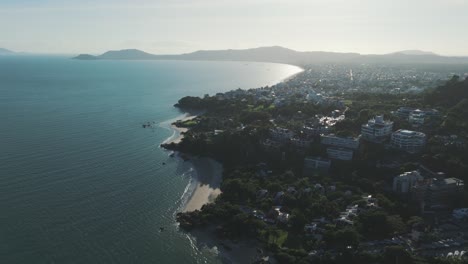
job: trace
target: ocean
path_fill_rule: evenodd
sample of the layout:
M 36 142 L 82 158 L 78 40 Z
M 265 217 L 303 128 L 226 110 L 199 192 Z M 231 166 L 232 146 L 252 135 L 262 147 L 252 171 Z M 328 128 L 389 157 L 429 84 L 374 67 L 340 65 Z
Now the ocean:
M 295 66 L 265 63 L 174 61 L 81 61 L 62 56 L 7 56 L 0 59 L 0 263 L 217 263 L 221 261 L 214 252 L 198 248 L 186 233 L 179 230 L 175 221 L 175 215 L 181 208 L 190 188 L 192 168 L 189 164 L 170 157 L 159 145 L 173 134 L 169 126 L 170 122 L 183 114 L 172 106 L 184 95 L 201 96 L 241 88 L 245 89 L 274 84 L 301 70 Z M 144 121 L 154 124 L 151 128 L 141 128 Z

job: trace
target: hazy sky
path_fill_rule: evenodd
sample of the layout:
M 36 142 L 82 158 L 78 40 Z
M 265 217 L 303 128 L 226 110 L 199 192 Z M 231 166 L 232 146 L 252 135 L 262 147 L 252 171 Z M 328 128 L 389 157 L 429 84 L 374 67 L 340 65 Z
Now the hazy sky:
M 249 48 L 253 47 L 278 45 L 298 50 L 346 51 L 364 53 L 385 53 L 407 49 L 420 49 L 447 55 L 468 55 L 468 0 L 231 0 L 26 0 L 0 0 L 0 47 L 21 51 L 49 53 L 99 53 L 112 49 L 137 48 L 156 54 L 182 53 L 202 49 Z

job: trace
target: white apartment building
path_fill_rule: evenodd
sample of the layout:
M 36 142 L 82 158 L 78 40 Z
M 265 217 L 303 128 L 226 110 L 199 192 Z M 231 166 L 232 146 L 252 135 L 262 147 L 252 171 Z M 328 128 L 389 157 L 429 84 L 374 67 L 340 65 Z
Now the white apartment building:
M 414 126 L 420 126 L 424 124 L 426 118 L 426 114 L 425 112 L 418 109 L 416 109 L 410 113 L 408 119 L 409 123 L 413 125 Z
M 426 140 L 426 135 L 421 132 L 412 131 L 408 130 L 401 129 L 391 134 L 391 144 L 392 146 L 406 151 L 410 153 L 415 153 L 421 150 L 425 146 Z
M 330 134 L 328 135 L 321 135 L 321 142 L 322 144 L 336 147 L 354 149 L 354 150 L 359 148 L 359 143 L 360 137 L 353 138 L 351 137 L 340 137 L 333 135 L 335 134 Z
M 392 132 L 393 126 L 393 121 L 384 120 L 383 116 L 377 116 L 374 118 L 369 120 L 367 124 L 363 124 L 361 127 L 361 137 L 366 140 L 372 142 L 379 143 L 383 142 L 388 139 Z

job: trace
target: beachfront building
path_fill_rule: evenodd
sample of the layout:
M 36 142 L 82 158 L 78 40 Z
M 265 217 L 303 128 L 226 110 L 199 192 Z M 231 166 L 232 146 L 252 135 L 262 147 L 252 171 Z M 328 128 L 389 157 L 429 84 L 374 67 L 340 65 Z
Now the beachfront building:
M 358 149 L 359 147 L 359 143 L 360 137 L 352 138 L 354 137 L 340 137 L 334 135 L 334 134 L 331 134 L 327 135 L 321 135 L 321 144 L 337 147 L 341 148 Z
M 381 115 L 369 120 L 368 123 L 361 125 L 361 137 L 365 140 L 372 142 L 379 143 L 383 142 L 389 138 L 392 132 L 393 126 L 393 122 L 388 120 L 384 120 L 383 116 Z
M 348 149 L 344 148 L 332 147 L 328 147 L 326 151 L 329 158 L 332 159 L 348 161 L 352 160 L 353 156 L 353 150 Z
M 426 135 L 421 132 L 412 131 L 408 130 L 401 129 L 391 134 L 391 145 L 396 148 L 406 151 L 410 153 L 414 153 L 418 152 L 425 146 L 426 140 Z
M 419 171 L 412 171 L 410 172 L 406 172 L 395 177 L 394 176 L 393 183 L 393 191 L 399 193 L 408 193 L 411 191 L 412 187 L 416 185 L 417 182 L 420 182 L 424 180 L 424 178 L 420 173 Z

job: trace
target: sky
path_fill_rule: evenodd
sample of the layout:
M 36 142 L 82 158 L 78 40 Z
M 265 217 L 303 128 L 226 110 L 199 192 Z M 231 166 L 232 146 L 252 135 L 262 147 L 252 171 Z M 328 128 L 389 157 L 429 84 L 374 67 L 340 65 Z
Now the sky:
M 319 51 L 356 52 L 364 54 L 381 54 L 410 49 L 430 51 L 443 55 L 468 56 L 468 35 L 465 30 L 468 23 L 468 0 L 23 0 L 0 0 L 0 47 L 17 51 L 73 54 L 84 53 L 99 54 L 109 50 L 134 48 L 157 54 L 180 54 L 202 49 L 240 49 L 264 46 L 281 46 L 301 51 Z

